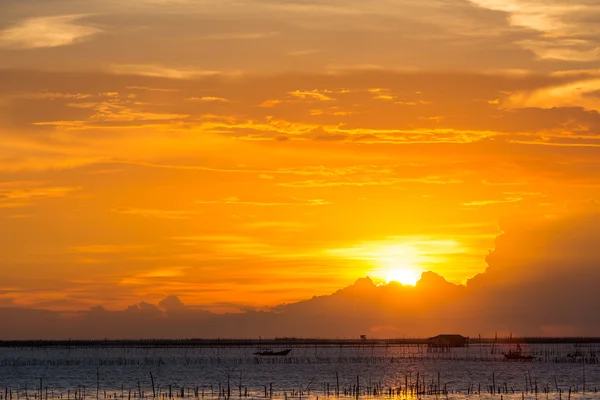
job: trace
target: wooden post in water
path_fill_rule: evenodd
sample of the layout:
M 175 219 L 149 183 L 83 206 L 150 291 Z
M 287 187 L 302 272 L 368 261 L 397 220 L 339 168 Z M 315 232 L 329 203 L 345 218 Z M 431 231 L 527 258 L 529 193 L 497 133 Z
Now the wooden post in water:
M 156 393 L 154 380 L 152 372 L 150 370 L 150 375 L 152 387 L 153 394 L 153 398 L 156 398 Z
M 585 394 L 585 386 L 586 382 L 585 377 L 585 359 L 586 358 L 582 359 L 582 364 L 583 370 L 582 375 L 583 381 L 582 394 L 586 395 Z
M 416 392 L 415 394 L 418 399 L 419 393 L 419 372 L 417 372 L 416 383 L 415 392 Z

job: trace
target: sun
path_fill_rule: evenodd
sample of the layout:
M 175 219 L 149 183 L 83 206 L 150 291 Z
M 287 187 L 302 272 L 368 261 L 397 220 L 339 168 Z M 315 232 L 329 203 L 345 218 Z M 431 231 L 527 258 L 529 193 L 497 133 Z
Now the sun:
M 386 282 L 389 283 L 392 281 L 395 281 L 405 285 L 415 286 L 419 279 L 420 279 L 421 273 L 419 270 L 412 268 L 401 267 L 399 268 L 395 268 L 389 269 L 386 273 Z
M 379 249 L 376 259 L 377 263 L 381 266 L 378 276 L 386 280 L 386 283 L 393 281 L 406 285 L 415 286 L 421 276 L 422 271 L 421 262 L 426 259 L 415 247 L 407 244 L 394 244 Z

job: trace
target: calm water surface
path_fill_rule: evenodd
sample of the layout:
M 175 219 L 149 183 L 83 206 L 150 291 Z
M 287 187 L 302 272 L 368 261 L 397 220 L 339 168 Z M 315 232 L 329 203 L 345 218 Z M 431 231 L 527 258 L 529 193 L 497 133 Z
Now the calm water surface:
M 269 397 L 271 386 L 274 398 L 298 399 L 301 391 L 304 398 L 327 397 L 327 384 L 330 396 L 334 396 L 338 379 L 342 397 L 346 389 L 349 399 L 358 379 L 361 390 L 360 397 L 389 398 L 389 389 L 395 398 L 410 398 L 418 376 L 421 388 L 443 392 L 419 397 L 516 399 L 524 397 L 529 398 L 568 399 L 570 389 L 572 399 L 600 399 L 600 347 L 596 345 L 583 346 L 567 345 L 532 345 L 523 350 L 538 357 L 533 363 L 504 362 L 502 354 L 509 348 L 473 345 L 468 348 L 433 354 L 422 346 L 390 346 L 294 347 L 288 357 L 257 357 L 252 354 L 257 348 L 143 348 L 77 349 L 59 348 L 0 349 L 0 399 L 12 392 L 13 399 L 39 397 L 41 379 L 44 397 L 47 388 L 49 398 L 73 398 L 75 391 L 80 398 L 85 387 L 85 398 L 95 399 L 98 384 L 100 399 L 119 397 L 147 397 L 153 397 L 151 373 L 158 397 L 172 396 L 179 397 L 184 387 L 184 397 L 216 398 L 229 384 L 231 398 L 239 398 L 240 388 L 243 396 L 263 398 L 266 390 Z M 498 395 L 489 394 L 493 385 Z

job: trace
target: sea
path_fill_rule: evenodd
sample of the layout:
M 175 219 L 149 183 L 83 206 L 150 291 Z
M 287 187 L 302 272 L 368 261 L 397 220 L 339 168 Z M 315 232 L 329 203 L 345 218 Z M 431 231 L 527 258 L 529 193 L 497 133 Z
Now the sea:
M 535 344 L 523 346 L 522 352 L 536 357 L 532 362 L 508 362 L 503 354 L 512 350 L 511 345 L 477 344 L 463 348 L 433 349 L 423 345 L 386 345 L 365 343 L 356 345 L 286 345 L 271 347 L 273 351 L 292 349 L 287 356 L 261 356 L 253 354 L 260 350 L 256 345 L 222 346 L 125 346 L 105 347 L 65 346 L 43 347 L 0 347 L 0 400 L 32 400 L 177 399 L 282 399 L 287 400 L 343 398 L 350 399 L 417 399 L 421 398 L 474 399 L 600 399 L 600 344 Z

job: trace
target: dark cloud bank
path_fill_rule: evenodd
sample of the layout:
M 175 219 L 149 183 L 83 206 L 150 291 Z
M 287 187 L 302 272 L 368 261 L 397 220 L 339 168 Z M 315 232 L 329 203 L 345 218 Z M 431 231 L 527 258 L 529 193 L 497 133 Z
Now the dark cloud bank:
M 478 335 L 509 334 L 533 336 L 600 336 L 600 315 L 598 311 L 600 279 L 600 213 L 594 212 L 568 218 L 548 217 L 541 220 L 514 219 L 500 222 L 503 234 L 496 239 L 496 249 L 488 255 L 486 272 L 472 278 L 464 285 L 451 284 L 433 272 L 425 272 L 416 287 L 406 287 L 393 283 L 378 287 L 368 278 L 361 278 L 352 285 L 330 295 L 276 307 L 272 312 L 247 311 L 241 314 L 216 315 L 195 307 L 186 306 L 175 296 L 168 297 L 157 305 L 141 302 L 122 311 L 109 311 L 101 307 L 77 313 L 67 314 L 44 310 L 23 309 L 12 307 L 0 308 L 0 339 L 128 338 L 253 337 L 293 336 L 298 337 L 357 337 L 360 333 L 375 337 L 419 337 L 444 332 L 458 332 L 473 336 Z

